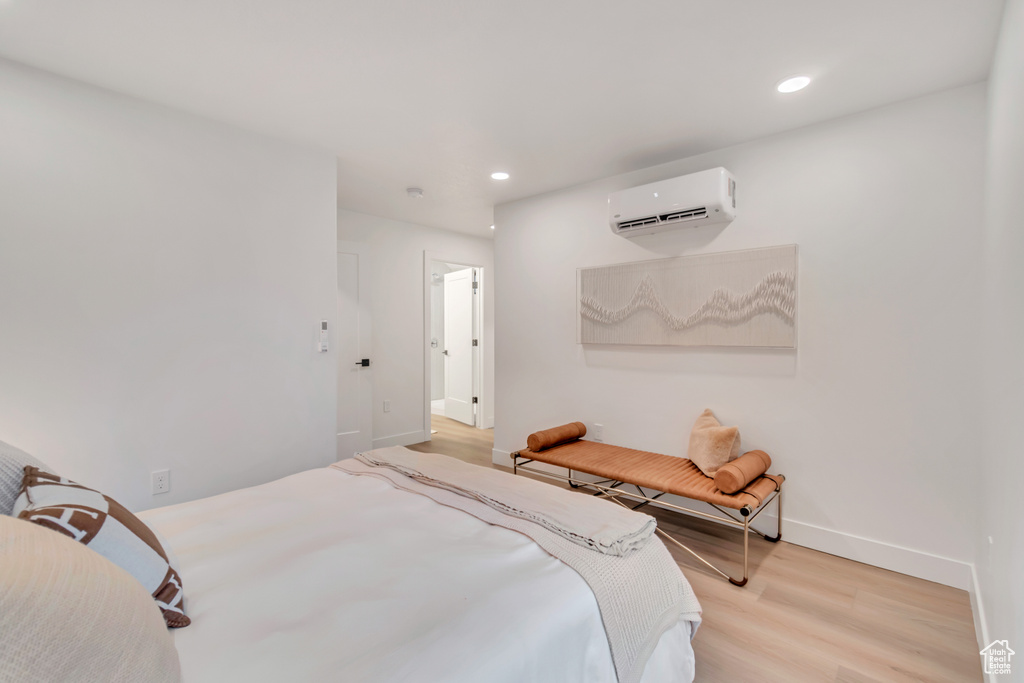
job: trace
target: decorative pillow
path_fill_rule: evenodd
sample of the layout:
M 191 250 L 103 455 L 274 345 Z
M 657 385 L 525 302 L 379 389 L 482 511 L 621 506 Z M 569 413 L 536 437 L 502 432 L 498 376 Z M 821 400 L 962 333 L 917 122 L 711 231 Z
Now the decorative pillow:
M 586 435 L 586 426 L 580 422 L 574 422 L 534 433 L 529 436 L 527 440 L 528 448 L 535 453 L 544 449 L 579 439 Z
M 0 681 L 89 681 L 174 683 L 180 679 L 179 659 L 173 640 L 150 596 L 129 573 L 78 543 L 33 524 L 8 516 L 0 516 L 0 653 Z
M 713 477 L 719 468 L 738 457 L 740 449 L 740 436 L 738 427 L 722 427 L 710 409 L 706 409 L 696 421 L 690 436 L 688 452 L 688 457 L 706 476 Z
M 11 515 L 15 501 L 20 492 L 24 475 L 24 467 L 30 465 L 44 469 L 48 467 L 23 451 L 0 440 L 0 514 Z
M 21 494 L 15 503 L 14 514 L 18 517 L 61 533 L 88 546 L 125 570 L 141 583 L 157 602 L 169 627 L 176 628 L 189 625 L 190 619 L 184 614 L 182 583 L 176 568 L 172 566 L 164 549 L 152 530 L 120 504 L 105 495 L 58 476 L 44 472 L 33 466 L 26 466 Z
M 743 489 L 755 479 L 766 473 L 771 465 L 771 458 L 766 452 L 759 450 L 753 450 L 745 453 L 736 459 L 722 466 L 715 474 L 714 481 L 717 488 L 724 493 L 733 494 Z

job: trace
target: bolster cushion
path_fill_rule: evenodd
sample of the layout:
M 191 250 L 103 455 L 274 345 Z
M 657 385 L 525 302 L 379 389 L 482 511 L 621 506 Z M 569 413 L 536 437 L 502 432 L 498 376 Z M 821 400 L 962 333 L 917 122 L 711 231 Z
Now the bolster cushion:
M 574 422 L 557 427 L 533 433 L 527 439 L 528 448 L 532 451 L 537 452 L 561 444 L 576 440 L 583 437 L 586 433 L 586 426 L 580 422 Z
M 724 493 L 731 494 L 738 492 L 767 471 L 771 464 L 771 458 L 766 452 L 759 450 L 748 451 L 738 458 L 722 466 L 716 473 L 714 477 L 715 486 Z

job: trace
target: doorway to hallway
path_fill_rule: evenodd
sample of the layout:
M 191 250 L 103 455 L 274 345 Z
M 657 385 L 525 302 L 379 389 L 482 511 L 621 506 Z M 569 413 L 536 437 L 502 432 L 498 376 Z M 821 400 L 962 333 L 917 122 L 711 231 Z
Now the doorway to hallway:
M 430 334 L 429 343 L 430 365 L 429 371 L 430 397 L 429 413 L 441 415 L 470 426 L 480 426 L 478 404 L 480 381 L 480 323 L 482 319 L 480 288 L 481 268 L 471 265 L 432 260 L 430 265 Z

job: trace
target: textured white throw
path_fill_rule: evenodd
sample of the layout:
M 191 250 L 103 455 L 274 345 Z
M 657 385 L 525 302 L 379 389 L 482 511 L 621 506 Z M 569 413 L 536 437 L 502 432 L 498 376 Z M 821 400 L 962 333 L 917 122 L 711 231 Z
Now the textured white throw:
M 172 638 L 149 592 L 129 573 L 79 542 L 46 528 L 11 516 L 0 515 L 0 682 L 101 681 L 108 683 L 177 683 L 180 679 L 179 658 Z
M 0 440 L 0 514 L 10 515 L 20 491 L 24 475 L 24 468 L 27 464 L 47 471 L 51 471 L 48 467 L 27 453 Z
M 633 540 L 633 550 L 620 555 L 601 551 L 576 539 L 593 533 L 593 526 L 573 529 L 570 537 L 551 528 L 550 520 L 559 520 L 558 527 L 568 523 L 563 511 L 576 505 L 600 505 L 615 511 L 613 516 L 633 516 L 646 520 L 648 516 L 546 484 L 463 463 L 441 455 L 419 453 L 398 447 L 374 450 L 331 466 L 347 473 L 372 476 L 388 482 L 397 488 L 424 495 L 444 505 L 460 509 L 486 522 L 522 533 L 536 542 L 540 547 L 579 573 L 593 591 L 600 610 L 619 683 L 636 683 L 642 677 L 646 661 L 664 632 L 683 618 L 693 623 L 691 638 L 700 620 L 700 606 L 690 586 L 662 542 L 649 534 L 645 542 Z M 548 524 L 504 510 L 519 510 L 528 499 L 534 517 L 548 520 Z M 621 528 L 618 521 L 606 528 Z M 502 499 L 512 490 L 511 501 Z M 539 485 L 542 496 L 535 496 Z
M 371 466 L 388 467 L 422 483 L 451 490 L 461 495 L 473 498 L 501 512 L 539 524 L 575 543 L 612 555 L 625 555 L 643 546 L 654 533 L 657 521 L 648 515 L 637 513 L 590 496 L 552 496 L 550 484 L 522 478 L 509 477 L 507 473 L 476 466 L 439 454 L 422 453 L 401 447 L 390 447 L 359 454 L 355 458 Z

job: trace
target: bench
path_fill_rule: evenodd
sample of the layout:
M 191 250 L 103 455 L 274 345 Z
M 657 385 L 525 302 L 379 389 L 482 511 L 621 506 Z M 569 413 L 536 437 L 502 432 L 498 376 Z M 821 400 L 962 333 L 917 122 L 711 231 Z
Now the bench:
M 632 508 L 637 509 L 669 494 L 705 503 L 717 509 L 724 517 L 686 508 L 661 500 L 658 505 L 691 514 L 743 528 L 743 572 L 741 580 L 734 578 L 661 529 L 658 533 L 737 586 L 744 586 L 748 580 L 748 532 L 753 531 L 769 542 L 781 540 L 781 492 L 785 476 L 762 474 L 735 493 L 727 494 L 717 489 L 713 478 L 707 476 L 688 459 L 590 441 L 574 440 L 537 451 L 527 448 L 511 453 L 515 475 L 520 470 L 545 477 L 567 482 L 576 489 L 582 487 L 597 491 L 594 495 L 607 496 L 624 505 L 618 498 L 623 497 L 640 502 Z M 775 536 L 768 536 L 752 527 L 751 523 L 774 499 L 777 503 L 777 528 Z M 568 469 L 568 475 L 563 475 L 527 466 L 536 462 Z M 573 475 L 576 471 L 600 478 L 597 482 L 586 481 Z M 624 484 L 637 488 L 637 494 L 624 489 Z M 644 488 L 654 491 L 656 495 L 645 493 Z

